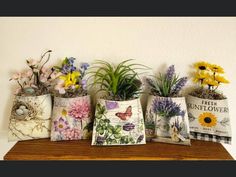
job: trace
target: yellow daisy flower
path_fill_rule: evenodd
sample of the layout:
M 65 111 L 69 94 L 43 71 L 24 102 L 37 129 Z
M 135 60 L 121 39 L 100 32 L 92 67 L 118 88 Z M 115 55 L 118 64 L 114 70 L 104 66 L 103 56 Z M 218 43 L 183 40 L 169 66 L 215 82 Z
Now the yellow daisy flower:
M 60 76 L 60 79 L 64 80 L 64 84 L 66 88 L 71 87 L 69 86 L 74 86 L 78 88 L 79 86 L 75 83 L 77 82 L 77 78 L 80 76 L 80 72 L 76 71 L 71 72 L 73 73 L 69 73 L 66 75 Z
M 215 115 L 209 112 L 205 112 L 203 113 L 199 116 L 198 120 L 201 125 L 205 127 L 211 127 L 216 126 L 217 122 L 217 119 Z
M 210 68 L 212 72 L 217 73 L 224 73 L 224 69 L 220 66 L 218 65 L 212 64 L 208 67 Z
M 203 83 L 204 85 L 215 86 L 219 86 L 219 83 L 215 80 L 213 79 L 215 78 L 210 77 L 205 79 L 204 78 Z
M 218 83 L 225 83 L 225 84 L 229 83 L 229 81 L 223 77 L 219 75 L 217 75 L 216 74 L 215 79 Z
M 62 115 L 65 116 L 67 115 L 67 112 L 64 108 L 62 111 Z
M 203 62 L 198 62 L 194 64 L 194 67 L 198 70 L 204 71 L 208 69 L 210 65 L 209 63 L 205 62 L 201 61 Z

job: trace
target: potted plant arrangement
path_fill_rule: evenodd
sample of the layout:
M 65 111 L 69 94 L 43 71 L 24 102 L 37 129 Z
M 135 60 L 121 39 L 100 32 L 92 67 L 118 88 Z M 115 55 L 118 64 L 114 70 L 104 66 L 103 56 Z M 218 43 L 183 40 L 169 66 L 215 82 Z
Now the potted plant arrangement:
M 77 69 L 75 66 L 75 58 L 72 57 L 68 58 L 66 57 L 62 62 L 61 66 L 56 66 L 52 68 L 60 75 L 57 79 L 56 78 L 53 92 L 54 98 L 51 129 L 51 141 L 72 140 L 87 139 L 91 138 L 92 132 L 92 115 L 90 95 L 88 95 L 86 85 L 87 82 L 85 78 L 86 72 L 90 64 L 86 63 L 82 63 Z
M 105 94 L 97 100 L 95 118 L 93 128 L 92 145 L 124 145 L 145 144 L 145 131 L 143 114 L 141 105 L 139 97 L 142 90 L 142 83 L 138 76 L 137 69 L 147 69 L 147 67 L 138 64 L 130 63 L 133 60 L 129 59 L 131 60 L 126 60 L 115 66 L 105 61 L 98 60 L 91 69 L 92 69 L 89 73 L 91 74 L 90 78 L 94 78 L 92 86 L 97 85 L 98 89 L 96 93 L 100 92 Z
M 198 85 L 189 95 L 187 98 L 187 105 L 190 124 L 190 130 L 191 138 L 196 139 L 208 141 L 218 142 L 230 144 L 231 142 L 231 131 L 229 113 L 228 105 L 226 96 L 222 93 L 218 91 L 218 87 L 222 84 L 226 84 L 230 82 L 221 75 L 224 74 L 224 69 L 220 66 L 212 64 L 205 62 L 198 62 L 194 64 L 195 71 L 193 81 L 197 83 Z
M 171 65 L 165 74 L 159 73 L 159 76 L 153 76 L 153 78 L 146 78 L 147 87 L 149 88 L 149 95 L 148 99 L 145 119 L 146 133 L 147 141 L 161 142 L 179 144 L 186 145 L 190 145 L 189 124 L 187 114 L 187 110 L 186 106 L 185 97 L 180 96 L 180 91 L 185 85 L 187 81 L 187 77 L 183 77 L 179 78 L 175 73 L 174 65 Z
M 8 137 L 9 141 L 13 141 L 18 140 L 18 141 L 25 140 L 42 138 L 46 138 L 50 137 L 50 130 L 51 128 L 50 121 L 52 105 L 51 96 L 49 90 L 51 85 L 51 81 L 56 77 L 56 73 L 45 67 L 45 64 L 49 61 L 50 57 L 51 50 L 48 50 L 43 54 L 39 60 L 29 59 L 31 60 L 26 60 L 28 65 L 29 69 L 14 74 L 10 80 L 13 80 L 17 82 L 19 86 L 16 91 L 10 118 L 9 126 L 9 130 Z

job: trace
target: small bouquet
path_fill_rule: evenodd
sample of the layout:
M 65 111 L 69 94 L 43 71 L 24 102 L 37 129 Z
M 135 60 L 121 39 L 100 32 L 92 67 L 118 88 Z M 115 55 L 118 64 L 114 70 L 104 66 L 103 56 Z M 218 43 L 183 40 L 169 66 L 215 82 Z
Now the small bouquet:
M 51 50 L 48 50 L 43 54 L 39 60 L 30 59 L 26 61 L 29 68 L 30 69 L 24 70 L 26 71 L 16 73 L 12 76 L 10 80 L 13 80 L 17 82 L 19 86 L 16 91 L 15 94 L 21 96 L 37 96 L 50 93 L 49 92 L 49 91 L 52 81 L 59 75 L 53 70 L 55 69 L 50 69 L 44 66 L 49 61 L 50 57 Z M 45 61 L 44 60 L 47 55 L 47 57 Z
M 190 95 L 195 96 L 201 98 L 217 100 L 218 99 L 226 99 L 226 97 L 221 93 L 217 91 L 218 87 L 222 84 L 227 84 L 230 82 L 221 74 L 224 74 L 224 69 L 220 66 L 215 64 L 211 64 L 206 62 L 198 62 L 194 64 L 195 69 L 193 81 L 198 84 L 199 84 L 199 88 L 195 89 L 194 91 L 190 93 Z
M 92 132 L 92 118 L 91 101 L 90 97 L 87 93 L 87 80 L 85 79 L 86 71 L 90 65 L 87 63 L 82 63 L 78 69 L 75 65 L 75 58 L 72 57 L 68 58 L 66 57 L 62 62 L 61 66 L 54 66 L 53 69 L 57 72 L 59 76 L 56 80 L 54 84 L 54 88 L 53 92 L 54 96 L 54 102 L 52 120 L 51 141 L 72 140 L 87 139 L 91 138 Z
M 61 66 L 54 66 L 53 69 L 54 70 L 60 75 L 57 80 L 57 82 L 55 86 L 56 95 L 59 96 L 67 98 L 70 98 L 79 96 L 83 96 L 87 94 L 86 85 L 87 82 L 85 78 L 84 80 L 85 73 L 89 66 L 89 64 L 87 63 L 82 63 L 80 67 L 81 68 L 76 68 L 74 65 L 75 58 L 72 57 L 68 58 L 66 57 L 63 61 Z

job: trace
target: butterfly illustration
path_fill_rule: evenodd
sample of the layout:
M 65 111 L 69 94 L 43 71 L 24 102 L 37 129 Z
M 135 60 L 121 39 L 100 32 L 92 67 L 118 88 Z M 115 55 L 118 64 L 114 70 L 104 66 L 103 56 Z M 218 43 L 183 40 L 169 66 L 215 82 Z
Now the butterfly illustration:
M 132 106 L 129 106 L 124 113 L 120 112 L 116 113 L 115 115 L 121 119 L 122 120 L 126 120 L 132 116 Z

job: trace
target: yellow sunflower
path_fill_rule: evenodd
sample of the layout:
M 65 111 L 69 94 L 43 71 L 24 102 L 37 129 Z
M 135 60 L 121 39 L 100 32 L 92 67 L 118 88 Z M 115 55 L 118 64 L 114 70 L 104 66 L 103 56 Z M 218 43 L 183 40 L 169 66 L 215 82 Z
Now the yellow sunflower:
M 215 115 L 209 112 L 205 112 L 203 113 L 199 116 L 199 120 L 198 118 L 200 124 L 205 127 L 211 127 L 216 126 L 217 122 L 217 119 Z
M 219 75 L 217 75 L 216 74 L 215 79 L 218 83 L 225 83 L 225 84 L 229 83 L 229 81 L 223 77 Z
M 220 66 L 219 65 L 211 64 L 209 67 L 212 72 L 217 73 L 224 73 L 224 69 Z
M 208 69 L 210 65 L 209 63 L 201 61 L 202 62 L 198 62 L 194 64 L 194 67 L 198 70 L 204 71 Z
M 209 73 L 202 71 L 195 73 L 195 77 L 193 79 L 194 82 L 200 82 L 203 86 L 204 82 L 203 84 L 204 79 L 206 79 L 210 77 Z
M 214 86 L 219 86 L 219 83 L 215 80 L 213 79 L 215 78 L 210 77 L 203 80 L 203 85 Z

